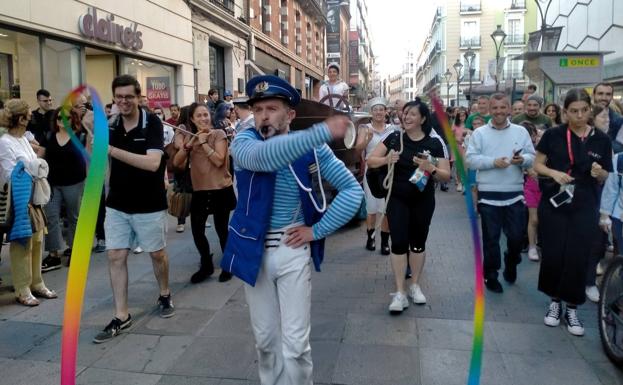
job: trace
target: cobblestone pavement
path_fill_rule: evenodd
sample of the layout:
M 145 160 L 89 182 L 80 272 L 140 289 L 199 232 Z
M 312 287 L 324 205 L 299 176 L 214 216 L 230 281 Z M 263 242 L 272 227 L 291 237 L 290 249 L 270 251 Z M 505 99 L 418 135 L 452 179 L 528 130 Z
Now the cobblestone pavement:
M 391 385 L 409 384 L 438 385 L 465 384 L 472 343 L 473 291 L 473 260 L 468 223 L 460 193 L 438 193 L 436 210 L 428 242 L 428 256 L 421 284 L 429 302 L 424 306 L 413 305 L 400 316 L 390 316 L 387 311 L 394 282 L 386 256 L 364 250 L 364 225 L 344 229 L 329 239 L 323 272 L 313 274 L 312 332 L 311 339 L 316 384 Z M 105 254 L 92 255 L 82 320 L 78 357 L 77 384 L 168 384 L 259 385 L 254 345 L 242 283 L 236 279 L 226 283 L 217 282 L 218 272 L 203 284 L 191 285 L 188 279 L 197 267 L 198 257 L 188 228 L 183 234 L 169 233 L 170 278 L 177 314 L 171 319 L 159 319 L 155 303 L 158 293 L 149 256 L 144 254 L 130 256 L 129 294 L 130 310 L 135 322 L 132 327 L 110 342 L 95 346 L 90 340 L 112 317 L 112 300 Z M 581 338 L 571 336 L 563 327 L 549 328 L 542 324 L 548 299 L 536 290 L 538 265 L 524 257 L 516 285 L 506 287 L 503 295 L 487 295 L 484 360 L 481 383 L 498 385 L 623 384 L 623 374 L 611 365 L 602 351 L 596 326 L 596 307 L 593 303 L 581 307 L 579 313 L 586 326 L 586 335 Z M 60 293 L 60 299 L 43 301 L 39 307 L 28 308 L 15 304 L 10 288 L 8 249 L 5 245 L 0 273 L 5 282 L 0 288 L 0 384 L 15 385 L 60 384 L 60 339 L 67 267 L 44 274 L 46 284 Z M 216 256 L 221 257 L 213 228 L 206 228 Z M 170 230 L 175 228 L 171 217 Z

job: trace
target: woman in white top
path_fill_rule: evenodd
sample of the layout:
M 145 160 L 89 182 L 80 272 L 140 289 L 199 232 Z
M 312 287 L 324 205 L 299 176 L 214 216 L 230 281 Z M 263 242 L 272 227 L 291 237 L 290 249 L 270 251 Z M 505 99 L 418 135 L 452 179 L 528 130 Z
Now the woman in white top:
M 340 102 L 339 98 L 334 96 L 323 100 L 328 95 L 338 95 L 343 96 L 346 100 L 348 97 L 350 87 L 343 81 L 339 79 L 340 67 L 338 63 L 330 63 L 327 70 L 328 82 L 322 85 L 319 90 L 319 101 L 329 106 L 341 109 L 345 109 L 347 106 Z
M 377 145 L 385 139 L 389 134 L 395 130 L 395 126 L 386 123 L 387 107 L 386 101 L 382 98 L 378 97 L 371 99 L 368 105 L 369 109 L 372 116 L 372 120 L 370 124 L 360 126 L 358 129 L 357 141 L 355 148 L 359 151 L 365 149 L 364 157 L 367 159 Z M 366 249 L 373 251 L 375 248 L 375 232 L 377 217 L 377 213 L 382 213 L 385 206 L 385 199 L 375 198 L 372 194 L 369 187 L 364 172 L 364 178 L 363 182 L 365 194 L 367 217 L 366 221 L 367 229 L 367 236 Z M 389 227 L 386 216 L 384 217 L 381 226 L 381 254 L 386 255 L 390 255 L 389 238 Z
M 18 302 L 26 306 L 35 306 L 39 304 L 39 300 L 35 296 L 49 299 L 58 297 L 56 293 L 45 286 L 41 273 L 43 235 L 45 230 L 45 218 L 41 206 L 29 204 L 29 214 L 32 227 L 32 236 L 24 243 L 17 241 L 11 241 L 10 246 L 11 272 L 16 298 Z M 24 136 L 31 114 L 28 104 L 24 101 L 17 99 L 12 99 L 7 102 L 4 109 L 0 114 L 0 126 L 6 127 L 7 133 L 0 137 L 0 186 L 10 181 L 13 170 L 20 160 L 26 165 L 30 162 L 36 161 L 37 157 L 30 144 Z M 17 197 L 13 196 L 13 201 Z

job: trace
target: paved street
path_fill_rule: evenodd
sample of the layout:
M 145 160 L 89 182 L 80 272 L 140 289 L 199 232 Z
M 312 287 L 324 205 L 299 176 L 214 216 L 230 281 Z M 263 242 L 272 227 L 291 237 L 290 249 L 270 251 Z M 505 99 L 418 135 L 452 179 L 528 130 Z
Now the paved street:
M 362 227 L 346 229 L 329 239 L 323 271 L 313 275 L 312 331 L 311 340 L 316 384 L 389 385 L 413 384 L 438 385 L 465 384 L 471 349 L 473 298 L 473 259 L 469 242 L 469 227 L 460 193 L 438 193 L 437 207 L 428 243 L 429 258 L 425 267 L 422 285 L 429 304 L 419 307 L 412 305 L 402 316 L 392 317 L 387 312 L 393 281 L 387 257 L 364 250 L 364 231 Z M 198 285 L 188 283 L 199 259 L 188 228 L 184 234 L 170 233 L 171 284 L 177 312 L 173 319 L 160 319 L 156 311 L 157 288 L 148 254 L 131 256 L 129 298 L 134 324 L 129 330 L 108 343 L 95 345 L 90 340 L 112 317 L 112 301 L 105 254 L 97 254 L 92 257 L 83 313 L 78 359 L 78 384 L 176 384 L 247 385 L 258 384 L 256 359 L 242 284 L 236 279 L 226 283 L 217 283 L 218 272 L 208 281 Z M 587 328 L 584 338 L 572 337 L 563 327 L 549 328 L 543 325 L 543 317 L 549 300 L 536 289 L 538 265 L 525 259 L 519 267 L 519 281 L 500 295 L 487 295 L 484 364 L 481 383 L 494 385 L 623 384 L 623 375 L 609 363 L 602 351 L 596 326 L 596 305 L 589 304 L 581 308 L 580 315 Z M 0 384 L 15 385 L 60 384 L 60 340 L 67 268 L 44 274 L 46 284 L 60 293 L 61 299 L 44 301 L 40 306 L 28 309 L 15 303 L 9 288 L 8 247 L 4 246 L 0 274 L 6 283 L 0 288 Z M 212 246 L 220 256 L 213 228 L 208 228 Z

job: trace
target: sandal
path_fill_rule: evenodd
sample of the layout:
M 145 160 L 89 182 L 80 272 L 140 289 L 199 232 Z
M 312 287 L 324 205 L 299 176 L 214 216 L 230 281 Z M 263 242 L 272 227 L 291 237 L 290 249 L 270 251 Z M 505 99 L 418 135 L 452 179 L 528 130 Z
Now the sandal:
M 20 296 L 16 297 L 16 301 L 21 304 L 30 307 L 37 306 L 41 303 L 31 294 L 30 294 L 26 296 Z
M 44 289 L 38 289 L 32 290 L 32 294 L 37 297 L 39 297 L 47 299 L 53 299 L 58 297 L 57 293 L 54 291 L 47 288 L 42 288 Z

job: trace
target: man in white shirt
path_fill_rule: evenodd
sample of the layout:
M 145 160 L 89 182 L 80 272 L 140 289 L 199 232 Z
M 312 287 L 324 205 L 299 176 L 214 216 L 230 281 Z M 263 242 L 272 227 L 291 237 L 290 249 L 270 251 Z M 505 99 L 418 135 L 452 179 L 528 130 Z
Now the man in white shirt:
M 329 95 L 339 95 L 348 101 L 348 96 L 350 87 L 343 81 L 339 80 L 340 67 L 338 63 L 333 62 L 329 64 L 327 69 L 328 81 L 321 86 L 319 92 L 319 100 L 320 102 L 335 108 L 343 109 L 346 107 L 338 96 L 326 97 Z

